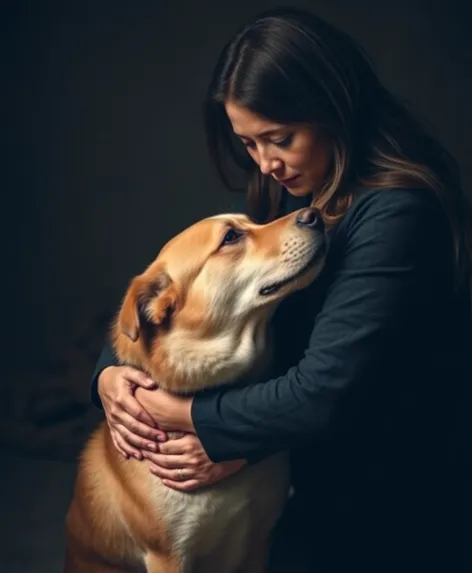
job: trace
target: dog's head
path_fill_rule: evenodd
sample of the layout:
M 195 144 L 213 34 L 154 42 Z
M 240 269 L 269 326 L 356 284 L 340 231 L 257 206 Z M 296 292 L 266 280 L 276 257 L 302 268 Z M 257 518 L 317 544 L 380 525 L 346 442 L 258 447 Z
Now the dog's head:
M 121 360 L 145 370 L 169 390 L 186 392 L 221 383 L 233 381 L 247 371 L 263 350 L 267 322 L 277 303 L 289 294 L 308 285 L 320 272 L 325 258 L 326 244 L 322 219 L 318 211 L 308 207 L 265 225 L 257 225 L 240 214 L 225 214 L 202 220 L 185 230 L 165 245 L 155 260 L 143 273 L 132 280 L 112 330 L 115 348 Z

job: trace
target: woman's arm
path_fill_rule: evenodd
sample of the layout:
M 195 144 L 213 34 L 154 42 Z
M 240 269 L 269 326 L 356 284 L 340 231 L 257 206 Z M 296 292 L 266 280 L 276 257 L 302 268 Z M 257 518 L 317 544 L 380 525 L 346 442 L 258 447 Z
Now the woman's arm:
M 343 396 L 351 389 L 379 388 L 389 376 L 396 361 L 404 362 L 413 350 L 418 351 L 418 337 L 436 302 L 445 299 L 451 286 L 452 250 L 449 232 L 445 217 L 436 199 L 425 191 L 383 190 L 366 194 L 346 216 L 332 242 L 331 263 L 335 267 L 322 310 L 318 316 L 304 358 L 284 376 L 248 387 L 221 389 L 196 395 L 191 406 L 191 416 L 195 430 L 210 459 L 216 462 L 241 458 L 255 461 L 275 451 L 295 446 L 308 437 L 316 437 L 329 429 Z M 176 404 L 176 416 L 183 416 L 185 411 Z

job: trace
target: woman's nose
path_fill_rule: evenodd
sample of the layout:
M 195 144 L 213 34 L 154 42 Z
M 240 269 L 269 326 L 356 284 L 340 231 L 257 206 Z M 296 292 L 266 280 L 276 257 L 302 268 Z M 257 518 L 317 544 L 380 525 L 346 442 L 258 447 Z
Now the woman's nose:
M 265 175 L 269 175 L 280 169 L 283 163 L 277 158 L 269 156 L 264 154 L 260 154 L 259 166 L 261 173 Z

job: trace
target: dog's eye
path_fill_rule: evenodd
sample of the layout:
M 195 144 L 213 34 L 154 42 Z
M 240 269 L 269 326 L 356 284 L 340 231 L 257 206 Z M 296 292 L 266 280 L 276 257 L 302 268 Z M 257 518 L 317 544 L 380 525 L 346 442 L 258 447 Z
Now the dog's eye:
M 222 241 L 222 245 L 234 244 L 235 243 L 241 238 L 243 234 L 241 231 L 234 229 L 229 229 L 224 236 L 223 240 Z

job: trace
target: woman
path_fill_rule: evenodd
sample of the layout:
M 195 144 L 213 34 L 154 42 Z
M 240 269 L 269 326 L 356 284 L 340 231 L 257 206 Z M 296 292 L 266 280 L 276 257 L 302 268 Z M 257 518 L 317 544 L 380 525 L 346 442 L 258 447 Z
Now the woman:
M 117 448 L 126 456 L 146 457 L 152 471 L 171 487 L 188 491 L 219 479 L 280 449 L 292 450 L 294 492 L 275 544 L 274 571 L 284 558 L 276 548 L 288 547 L 287 571 L 295 571 L 298 558 L 307 571 L 424 573 L 465 571 L 465 426 L 467 354 L 470 346 L 470 310 L 467 281 L 471 248 L 468 210 L 453 160 L 414 120 L 406 108 L 381 85 L 364 54 L 350 38 L 312 14 L 284 8 L 259 15 L 224 48 L 214 72 L 204 107 L 209 149 L 223 180 L 229 184 L 228 172 L 236 165 L 248 175 L 247 213 L 262 222 L 310 203 L 321 210 L 330 235 L 330 248 L 322 279 L 284 303 L 274 319 L 280 360 L 271 378 L 249 387 L 221 388 L 189 398 L 171 397 L 162 392 L 142 372 L 117 364 L 106 346 L 91 383 L 94 403 L 103 406 Z M 174 429 L 189 432 L 182 439 L 166 443 L 164 431 Z

